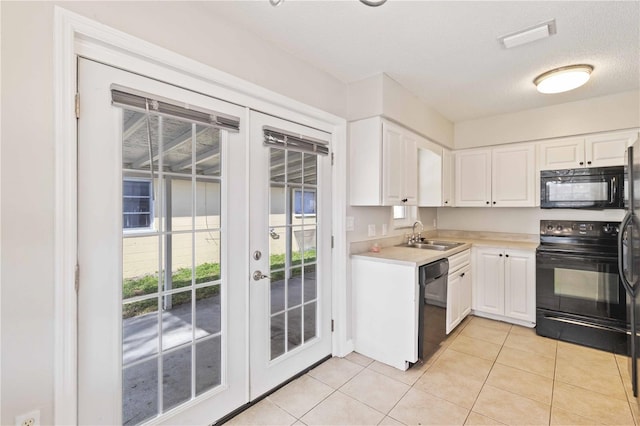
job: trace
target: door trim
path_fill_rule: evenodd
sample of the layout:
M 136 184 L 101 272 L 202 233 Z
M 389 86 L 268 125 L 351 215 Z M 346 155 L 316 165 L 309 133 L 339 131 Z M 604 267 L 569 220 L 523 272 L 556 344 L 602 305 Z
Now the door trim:
M 54 133 L 55 155 L 54 272 L 54 424 L 77 424 L 77 296 L 75 288 L 75 271 L 77 260 L 77 136 L 75 112 L 75 98 L 77 75 L 76 64 L 77 56 L 83 56 L 116 67 L 136 72 L 166 82 L 181 81 L 184 88 L 215 96 L 228 101 L 331 133 L 333 150 L 336 156 L 332 172 L 333 176 L 332 215 L 334 240 L 332 282 L 332 309 L 336 327 L 332 339 L 334 355 L 345 355 L 353 349 L 353 343 L 348 337 L 349 320 L 346 288 L 347 250 L 345 227 L 346 203 L 346 120 L 302 103 L 112 28 L 54 5 Z

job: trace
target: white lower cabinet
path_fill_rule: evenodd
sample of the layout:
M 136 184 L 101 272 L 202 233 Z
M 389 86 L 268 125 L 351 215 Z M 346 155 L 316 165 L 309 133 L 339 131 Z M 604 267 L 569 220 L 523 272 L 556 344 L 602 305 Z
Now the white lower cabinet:
M 419 302 L 418 269 L 414 266 L 384 262 L 374 259 L 352 258 L 353 312 L 354 349 L 359 353 L 402 370 L 406 370 L 409 362 L 416 362 L 418 358 L 418 316 Z
M 505 321 L 529 327 L 535 326 L 535 251 L 527 250 L 515 250 L 507 248 L 483 247 L 473 248 L 474 253 L 473 292 L 473 310 L 476 315 Z
M 449 257 L 449 273 L 447 281 L 446 322 L 446 334 L 449 334 L 471 311 L 472 288 L 471 269 L 471 260 L 470 249 Z

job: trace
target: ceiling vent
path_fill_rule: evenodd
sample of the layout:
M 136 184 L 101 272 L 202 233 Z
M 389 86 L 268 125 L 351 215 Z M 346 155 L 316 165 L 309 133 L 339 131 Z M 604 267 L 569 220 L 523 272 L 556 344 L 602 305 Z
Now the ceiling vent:
M 507 49 L 519 46 L 539 40 L 550 36 L 556 33 L 556 24 L 554 19 L 507 35 L 497 38 L 502 46 Z

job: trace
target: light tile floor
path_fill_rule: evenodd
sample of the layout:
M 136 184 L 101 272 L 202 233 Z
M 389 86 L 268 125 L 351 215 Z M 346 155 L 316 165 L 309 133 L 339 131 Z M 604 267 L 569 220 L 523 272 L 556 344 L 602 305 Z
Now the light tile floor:
M 632 393 L 626 357 L 537 336 L 534 330 L 476 317 L 469 317 L 460 325 L 431 359 L 404 372 L 377 362 L 354 352 L 343 358 L 332 358 L 230 420 L 227 424 L 254 425 L 424 425 L 430 424 L 449 425 L 592 425 L 596 424 L 623 425 L 638 424 L 639 410 Z

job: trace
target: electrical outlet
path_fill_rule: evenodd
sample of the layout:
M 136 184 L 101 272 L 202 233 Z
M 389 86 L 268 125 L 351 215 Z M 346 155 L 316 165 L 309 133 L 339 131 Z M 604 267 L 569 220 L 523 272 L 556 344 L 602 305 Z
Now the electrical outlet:
M 381 233 L 383 236 L 387 235 L 388 231 L 387 224 L 382 224 L 381 227 Z
M 437 219 L 434 218 L 433 221 L 433 227 L 436 228 L 437 228 Z
M 376 226 L 375 224 L 372 224 L 368 225 L 368 236 L 371 237 L 375 237 L 376 235 Z
M 15 417 L 15 426 L 40 426 L 40 410 L 35 410 L 25 414 L 19 415 Z

